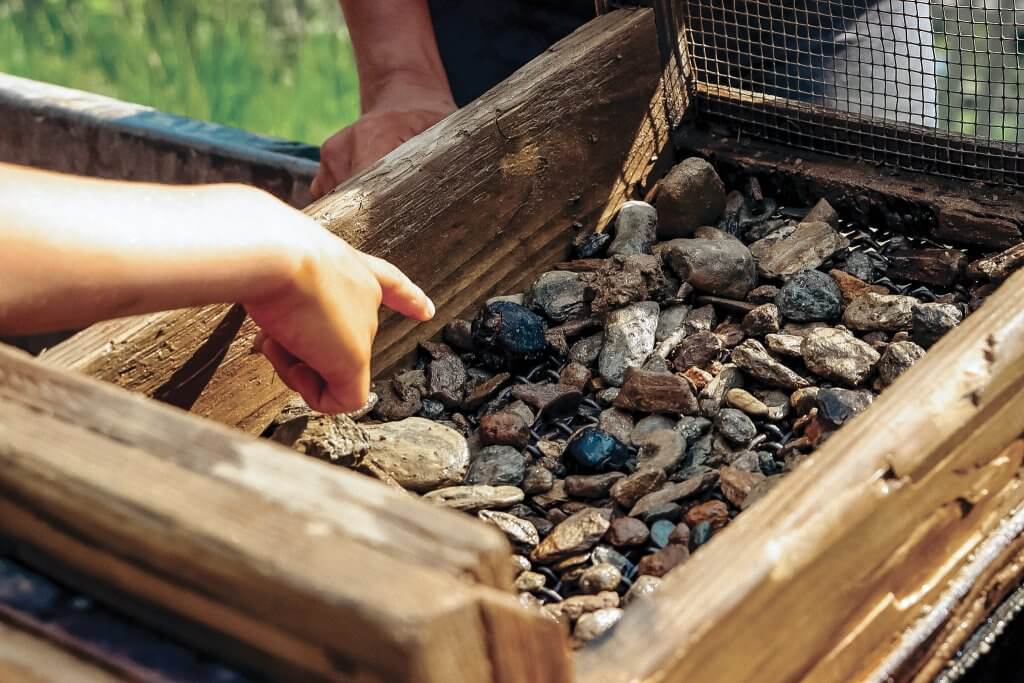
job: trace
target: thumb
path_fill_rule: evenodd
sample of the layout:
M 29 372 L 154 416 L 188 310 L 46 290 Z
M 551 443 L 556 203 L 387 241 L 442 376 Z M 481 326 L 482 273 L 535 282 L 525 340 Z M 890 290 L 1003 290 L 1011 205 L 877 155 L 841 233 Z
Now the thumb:
M 389 308 L 405 316 L 422 321 L 430 320 L 435 314 L 435 305 L 425 293 L 394 265 L 382 259 L 364 253 L 358 252 L 366 266 L 376 278 L 382 290 L 382 303 Z

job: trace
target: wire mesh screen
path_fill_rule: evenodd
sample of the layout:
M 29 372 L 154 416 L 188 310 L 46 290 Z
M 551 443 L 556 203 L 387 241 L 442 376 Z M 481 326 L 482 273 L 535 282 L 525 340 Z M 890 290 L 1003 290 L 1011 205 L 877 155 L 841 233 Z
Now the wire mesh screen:
M 951 5 L 918 0 L 659 0 L 655 2 L 663 56 L 677 88 L 686 90 L 699 121 L 736 136 L 784 143 L 799 148 L 954 177 L 1024 186 L 1024 162 L 1018 142 L 1024 142 L 1023 121 L 1019 122 L 1021 53 L 1024 49 L 1024 2 L 1020 0 L 947 0 Z

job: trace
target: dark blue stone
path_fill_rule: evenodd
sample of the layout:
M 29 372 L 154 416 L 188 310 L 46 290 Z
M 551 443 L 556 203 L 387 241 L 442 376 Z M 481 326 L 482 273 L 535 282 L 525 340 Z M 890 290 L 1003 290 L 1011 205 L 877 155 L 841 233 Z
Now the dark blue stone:
M 659 520 L 652 525 L 650 531 L 650 537 L 652 541 L 658 548 L 663 548 L 669 544 L 669 537 L 674 530 L 676 525 L 670 521 L 666 520 Z
M 60 588 L 46 578 L 29 570 L 14 562 L 0 558 L 0 603 L 36 616 L 44 616 L 52 610 L 58 601 L 62 592 Z
M 499 301 L 484 306 L 471 324 L 474 343 L 482 349 L 499 350 L 511 356 L 527 357 L 539 354 L 547 347 L 545 338 L 546 324 L 541 317 L 523 306 L 507 301 Z
M 440 419 L 444 414 L 444 405 L 439 401 L 431 399 L 423 399 L 421 409 L 419 415 L 425 418 L 435 420 Z
M 758 454 L 758 462 L 761 472 L 767 476 L 771 476 L 782 472 L 782 468 L 771 453 L 766 451 L 760 451 Z
M 712 527 L 710 521 L 702 521 L 692 528 L 691 541 L 695 549 L 696 548 L 706 543 L 710 540 L 712 533 Z
M 618 469 L 624 467 L 632 454 L 628 447 L 609 433 L 595 427 L 587 427 L 573 435 L 566 447 L 565 452 L 571 459 L 587 471 L 602 471 Z
M 577 259 L 585 259 L 598 257 L 604 253 L 612 239 L 612 235 L 608 232 L 601 233 L 592 233 L 583 238 L 574 245 L 573 256 Z

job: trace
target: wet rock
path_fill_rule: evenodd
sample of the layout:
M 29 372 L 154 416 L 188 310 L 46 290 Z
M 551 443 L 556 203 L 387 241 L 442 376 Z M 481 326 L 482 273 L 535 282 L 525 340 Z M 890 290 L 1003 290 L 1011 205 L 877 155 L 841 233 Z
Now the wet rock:
M 483 448 L 472 462 L 465 478 L 465 484 L 476 485 L 480 484 L 492 486 L 518 486 L 522 481 L 525 475 L 526 457 L 516 448 L 504 445 L 495 445 Z
M 598 563 L 584 570 L 578 582 L 581 590 L 585 593 L 593 594 L 605 591 L 615 591 L 621 582 L 622 574 L 618 568 L 610 564 L 604 563 Z
M 588 475 L 573 475 L 566 477 L 565 482 L 566 491 L 569 495 L 577 498 L 590 499 L 604 498 L 608 496 L 610 488 L 619 480 L 625 478 L 626 475 L 620 472 L 609 472 L 611 473 Z
M 710 539 L 713 533 L 713 525 L 708 521 L 702 521 L 693 527 L 691 543 L 693 548 L 697 548 L 707 543 Z
M 888 264 L 887 275 L 894 280 L 918 283 L 946 288 L 956 283 L 964 273 L 967 263 L 967 257 L 963 252 L 953 249 L 924 248 L 922 249 L 911 249 L 893 250 L 887 254 Z
M 540 564 L 549 564 L 592 549 L 610 528 L 610 511 L 592 508 L 588 508 L 576 513 L 556 526 L 531 553 L 530 560 Z
M 872 285 L 860 279 L 841 270 L 834 269 L 829 271 L 829 274 L 836 283 L 839 288 L 842 295 L 843 302 L 848 304 L 858 297 L 866 293 L 888 294 L 888 289 L 878 285 Z
M 684 481 L 667 485 L 641 498 L 630 511 L 628 516 L 644 518 L 645 513 L 658 508 L 667 503 L 676 503 L 696 496 L 708 490 L 714 486 L 718 478 L 717 472 L 709 471 L 703 475 L 694 477 Z
M 627 201 L 620 210 L 615 220 L 615 238 L 608 248 L 607 255 L 649 254 L 652 246 L 657 239 L 658 211 L 648 203 L 640 201 Z
M 745 471 L 734 467 L 726 466 L 719 469 L 720 485 L 723 495 L 734 505 L 738 508 L 742 508 L 748 496 L 766 477 L 759 472 Z
M 877 367 L 880 386 L 884 388 L 892 384 L 901 375 L 925 355 L 925 349 L 912 341 L 902 341 L 889 344 L 882 355 Z
M 697 402 L 689 385 L 685 380 L 670 373 L 660 373 L 628 368 L 625 372 L 623 385 L 615 401 L 615 406 L 625 410 L 649 412 L 693 413 L 697 411 Z
M 542 353 L 546 345 L 545 332 L 546 326 L 542 318 L 523 306 L 506 301 L 498 301 L 484 306 L 472 323 L 473 341 L 478 348 L 500 352 L 513 357 L 530 357 Z
M 606 249 L 612 240 L 612 235 L 608 232 L 599 232 L 601 233 L 578 234 L 574 240 L 573 245 L 573 258 L 578 259 L 589 259 L 599 257 L 604 254 Z
M 742 411 L 732 408 L 722 408 L 715 419 L 715 424 L 720 434 L 733 444 L 740 446 L 745 446 L 756 436 L 757 430 L 751 419 Z
M 666 339 L 674 332 L 680 329 L 691 311 L 691 306 L 684 304 L 678 304 L 663 308 L 660 313 L 655 335 L 656 342 L 660 342 Z
M 495 487 L 483 485 L 455 486 L 437 489 L 423 494 L 423 499 L 443 506 L 466 512 L 473 512 L 493 508 L 506 508 L 524 501 L 524 495 L 521 489 L 511 486 L 503 486 Z
M 780 289 L 773 285 L 761 285 L 749 291 L 745 300 L 756 305 L 761 305 L 769 303 L 774 303 L 776 297 Z
M 610 434 L 625 444 L 630 442 L 630 436 L 634 427 L 634 420 L 630 414 L 618 408 L 613 407 L 602 412 L 599 416 L 598 428 Z
M 601 376 L 612 386 L 621 386 L 627 368 L 641 366 L 654 349 L 654 337 L 660 308 L 655 302 L 642 302 L 611 312 L 608 316 L 604 333 L 604 344 L 598 359 L 598 366 Z
M 726 364 L 714 379 L 701 391 L 699 399 L 700 411 L 702 415 L 712 418 L 718 413 L 724 403 L 726 395 L 730 390 L 743 387 L 744 381 L 743 374 L 735 364 Z M 744 346 L 741 344 L 738 348 Z
M 565 271 L 550 271 L 541 275 L 533 284 L 527 293 L 526 300 L 529 307 L 553 322 L 562 323 L 585 314 L 585 286 L 579 274 Z
M 660 588 L 662 581 L 660 577 L 649 575 L 640 575 L 634 581 L 632 586 L 623 598 L 622 603 L 624 607 L 627 606 L 635 600 L 653 594 Z
M 893 332 L 912 329 L 912 308 L 920 302 L 912 297 L 900 295 L 884 295 L 867 293 L 854 300 L 846 309 L 843 315 L 843 322 L 846 327 L 860 331 L 879 331 Z
M 685 514 L 685 522 L 693 529 L 695 540 L 697 536 L 698 528 L 703 523 L 709 523 L 713 531 L 722 528 L 731 520 L 727 504 L 718 500 L 712 500 L 691 507 Z
M 834 280 L 824 273 L 814 270 L 803 270 L 792 276 L 782 287 L 775 302 L 782 316 L 787 319 L 800 322 L 838 320 L 842 312 L 842 293 Z
M 383 472 L 406 489 L 418 492 L 428 491 L 440 487 L 461 483 L 469 465 L 469 449 L 465 438 L 455 430 L 423 418 L 411 417 L 403 420 L 364 427 L 369 441 L 369 451 L 363 461 L 364 465 Z
M 658 431 L 666 429 L 672 429 L 676 423 L 674 419 L 664 415 L 650 415 L 639 420 L 630 435 L 629 443 L 639 446 L 646 442 L 650 435 Z
M 526 422 L 521 415 L 512 411 L 504 410 L 498 412 L 485 415 L 481 417 L 479 423 L 481 443 L 486 446 L 502 445 L 523 448 L 530 442 L 530 423 Z
M 852 386 L 856 386 L 864 382 L 880 358 L 880 354 L 868 344 L 858 339 L 846 330 L 831 328 L 816 329 L 802 341 L 802 355 L 807 368 L 815 374 L 826 379 Z
M 640 470 L 623 479 L 616 481 L 610 490 L 610 494 L 613 500 L 625 509 L 631 509 L 641 499 L 659 489 L 666 480 L 665 472 L 659 468 L 653 469 Z
M 545 575 L 530 571 L 526 571 L 519 574 L 514 581 L 514 589 L 520 592 L 532 592 L 537 591 L 545 587 L 546 579 Z
M 511 542 L 525 546 L 532 547 L 540 543 L 540 536 L 535 526 L 530 522 L 508 513 L 490 510 L 482 510 L 477 514 L 480 519 L 497 527 L 504 532 Z
M 750 338 L 732 351 L 732 362 L 749 375 L 765 384 L 791 390 L 810 386 L 810 382 L 779 362 L 772 358 L 760 343 Z
M 373 385 L 373 391 L 379 396 L 379 401 L 372 413 L 380 419 L 387 421 L 397 421 L 411 417 L 422 409 L 422 394 L 425 390 L 426 379 L 423 371 L 410 371 L 399 375 L 389 381 L 380 382 Z
M 818 417 L 835 428 L 841 426 L 868 407 L 873 402 L 873 395 L 868 391 L 856 391 L 839 388 L 823 388 L 817 393 Z
M 498 392 L 508 384 L 511 380 L 511 375 L 505 371 L 497 374 L 478 385 L 468 392 L 462 404 L 463 409 L 469 411 L 474 411 L 496 396 Z
M 916 305 L 912 309 L 912 340 L 925 349 L 929 348 L 948 332 L 958 326 L 963 319 L 963 314 L 959 308 L 951 304 L 928 303 Z
M 525 472 L 521 487 L 526 494 L 530 495 L 534 495 L 546 493 L 551 490 L 554 484 L 555 478 L 552 472 L 543 466 L 537 465 L 527 467 Z
M 726 404 L 749 415 L 756 417 L 764 417 L 768 415 L 768 407 L 761 401 L 752 394 L 744 389 L 736 388 L 727 392 L 725 399 Z
M 671 429 L 660 429 L 645 437 L 641 444 L 637 464 L 638 470 L 651 469 L 658 469 L 663 471 L 667 474 L 675 470 L 683 459 L 686 449 L 686 441 L 679 433 Z
M 650 531 L 651 542 L 659 548 L 663 548 L 669 544 L 669 538 L 677 525 L 667 520 L 659 520 L 652 525 Z
M 726 239 L 676 239 L 659 245 L 665 261 L 674 272 L 698 291 L 729 298 L 742 300 L 758 282 L 754 260 L 748 248 L 740 241 L 730 237 Z
M 641 559 L 638 565 L 638 573 L 643 576 L 650 576 L 663 577 L 670 571 L 685 562 L 689 557 L 689 551 L 685 546 L 672 544 L 661 549 L 656 552 Z
M 684 338 L 677 347 L 672 357 L 673 366 L 679 371 L 683 371 L 691 367 L 700 367 L 708 365 L 711 361 L 717 359 L 723 347 L 720 337 L 709 331 L 699 331 Z
M 554 418 L 559 418 L 575 414 L 582 399 L 582 394 L 579 389 L 561 384 L 526 384 L 524 385 L 516 385 L 512 390 L 512 396 L 524 402 L 536 410 L 538 415 L 543 415 Z
M 591 379 L 591 372 L 587 367 L 575 362 L 569 362 L 562 370 L 559 374 L 559 383 L 579 390 L 584 391 Z
M 623 443 L 610 434 L 594 427 L 587 427 L 575 433 L 567 444 L 565 451 L 567 456 L 585 470 L 590 471 L 598 471 L 614 469 L 618 469 L 624 466 L 631 456 L 631 452 L 627 445 Z
M 742 328 L 748 335 L 755 336 L 763 336 L 769 334 L 773 334 L 779 331 L 781 323 L 781 315 L 777 306 L 773 303 L 766 303 L 755 308 L 746 314 L 742 321 Z
M 456 318 L 445 325 L 442 332 L 442 337 L 445 343 L 454 348 L 463 351 L 474 351 L 475 347 L 472 337 L 472 327 L 470 322 L 465 320 Z
M 584 643 L 597 639 L 612 630 L 621 619 L 624 610 L 617 608 L 605 608 L 582 615 L 578 620 L 573 633 L 573 637 L 577 642 Z
M 819 200 L 803 218 L 803 223 L 822 222 L 828 224 L 833 227 L 837 225 L 839 218 L 838 213 L 826 199 L 823 198 Z
M 796 226 L 795 230 L 787 234 L 777 233 L 756 242 L 749 247 L 756 261 L 759 275 L 766 278 L 781 279 L 806 269 L 815 269 L 836 253 L 849 246 L 849 241 L 833 229 L 827 222 L 804 222 Z
M 608 532 L 605 537 L 608 542 L 617 547 L 625 547 L 644 545 L 649 537 L 649 529 L 644 523 L 637 519 L 629 517 L 621 517 L 612 521 Z
M 845 272 L 854 277 L 866 282 L 871 282 L 876 277 L 877 268 L 874 260 L 863 252 L 856 251 L 850 253 L 847 257 L 842 269 Z
M 603 343 L 603 331 L 595 334 L 582 338 L 573 344 L 569 351 L 568 356 L 570 360 L 585 366 L 592 366 L 598 359 Z
M 708 162 L 694 157 L 685 160 L 673 168 L 661 181 L 657 200 L 658 236 L 662 239 L 691 235 L 699 226 L 715 224 L 725 208 L 726 190 L 719 176 Z

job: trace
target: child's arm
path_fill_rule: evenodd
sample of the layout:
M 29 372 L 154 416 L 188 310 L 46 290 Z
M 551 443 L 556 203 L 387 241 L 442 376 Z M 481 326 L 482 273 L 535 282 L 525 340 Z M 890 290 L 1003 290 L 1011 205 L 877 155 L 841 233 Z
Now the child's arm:
M 426 320 L 433 316 L 433 305 L 423 292 L 392 265 L 355 250 L 305 216 L 257 189 L 233 185 L 178 187 L 110 182 L 59 175 L 0 164 L 0 334 L 17 334 L 80 327 L 106 318 L 221 302 L 241 302 L 262 329 L 262 350 L 288 386 L 302 394 L 312 408 L 326 412 L 354 411 L 366 401 L 369 384 L 369 362 L 380 303 L 416 319 Z

